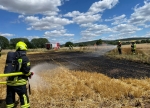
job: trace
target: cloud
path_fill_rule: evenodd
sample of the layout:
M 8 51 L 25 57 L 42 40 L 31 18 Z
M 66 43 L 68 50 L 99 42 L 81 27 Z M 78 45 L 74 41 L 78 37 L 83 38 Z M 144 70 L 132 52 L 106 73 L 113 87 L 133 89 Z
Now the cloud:
M 63 26 L 73 23 L 74 22 L 70 20 L 65 18 L 62 18 L 54 16 L 47 16 L 40 19 L 40 18 L 33 16 L 29 16 L 25 18 L 25 21 L 32 27 L 27 28 L 27 30 L 33 30 L 31 29 L 38 30 L 44 30 L 59 29 L 63 29 L 64 27 Z
M 69 12 L 66 14 L 64 14 L 64 17 L 75 17 L 83 14 L 78 11 L 72 11 L 74 12 Z
M 77 23 L 77 24 L 90 23 L 97 21 L 101 18 L 101 15 L 98 14 L 94 15 L 88 15 L 84 14 L 86 15 L 81 15 L 73 18 L 73 21 Z
M 129 23 L 141 26 L 145 26 L 145 24 L 150 22 L 150 2 L 146 1 L 144 1 L 144 6 L 138 7 L 138 5 L 136 5 L 134 9 L 134 13 L 132 14 L 131 15 L 129 22 Z
M 93 24 L 96 22 L 100 22 L 101 20 L 102 12 L 103 12 L 107 9 L 112 9 L 118 2 L 118 0 L 105 0 L 101 1 L 101 0 L 100 1 L 93 3 L 90 7 L 88 11 L 84 13 L 81 13 L 78 11 L 69 12 L 63 16 L 68 17 L 72 17 L 73 21 L 78 24 L 81 26 L 79 27 L 86 28 L 85 30 L 81 31 L 81 35 L 83 40 L 90 40 L 94 37 L 99 36 L 102 34 L 112 32 L 112 29 L 110 28 L 106 25 Z
M 24 15 L 19 15 L 18 18 L 24 18 Z
M 98 24 L 100 25 L 96 24 L 91 24 L 93 25 L 89 26 L 87 30 L 92 31 L 96 31 L 107 32 L 111 32 L 112 31 L 111 28 L 110 28 L 106 25 Z
M 5 10 L 12 12 L 23 14 L 34 14 L 43 13 L 51 11 L 57 12 L 59 11 L 58 6 L 59 6 L 63 5 L 61 4 L 61 0 L 0 0 L 0 9 Z
M 69 12 L 63 16 L 68 17 L 72 17 L 74 22 L 76 22 L 78 24 L 88 23 L 92 23 L 100 20 L 101 18 L 101 14 L 99 14 L 99 12 L 103 12 L 104 10 L 113 8 L 118 2 L 118 0 L 105 0 L 101 1 L 101 0 L 100 1 L 93 3 L 89 9 L 86 13 L 81 13 L 78 11 Z
M 101 12 L 101 14 L 104 10 L 113 8 L 118 2 L 118 0 L 100 0 L 100 1 L 93 3 L 91 7 L 89 8 L 89 12 L 94 14 L 97 13 Z
M 142 37 L 150 37 L 150 32 L 148 32 Z
M 139 28 L 133 25 L 127 24 L 121 24 L 119 25 L 118 25 L 114 27 L 113 28 L 114 32 L 123 33 L 121 34 L 127 35 L 128 33 L 131 34 L 136 32 L 137 31 L 142 30 L 142 28 Z
M 113 22 L 110 24 L 115 25 L 117 25 L 123 23 L 127 23 L 126 15 L 124 14 L 122 15 L 116 17 L 116 15 L 114 18 L 110 19 L 105 19 L 106 22 L 111 21 Z
M 64 29 L 60 30 L 46 31 L 44 34 L 44 36 L 49 37 L 60 37 L 65 36 L 66 37 L 70 37 L 74 36 L 74 34 L 70 34 L 66 33 L 66 30 Z
M 108 33 L 106 34 L 113 32 L 113 30 L 106 25 L 99 24 L 95 24 L 89 23 L 87 24 L 81 24 L 80 26 L 87 29 L 84 29 L 86 30 L 81 31 L 81 36 L 85 39 L 86 37 L 87 41 L 89 38 L 90 40 L 94 37 L 101 36 L 103 34 Z
M 90 23 L 100 20 L 101 16 L 100 14 L 96 14 L 94 15 L 87 13 L 81 13 L 78 11 L 73 11 L 72 13 L 70 12 L 64 15 L 64 17 L 73 17 L 73 21 L 77 23 L 77 24 Z
M 9 37 L 16 36 L 14 34 L 6 33 L 0 33 L 0 36 Z

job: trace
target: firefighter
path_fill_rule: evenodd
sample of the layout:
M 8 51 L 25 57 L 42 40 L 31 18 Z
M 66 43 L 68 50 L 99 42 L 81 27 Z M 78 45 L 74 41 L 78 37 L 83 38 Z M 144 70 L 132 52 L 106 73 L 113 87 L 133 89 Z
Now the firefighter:
M 73 46 L 71 45 L 69 45 L 69 49 L 72 50 L 73 48 Z
M 121 42 L 119 40 L 117 46 L 119 54 L 122 54 L 121 47 Z
M 23 72 L 24 74 L 25 75 L 12 76 L 7 78 L 7 87 L 6 104 L 6 108 L 14 108 L 15 106 L 15 93 L 17 93 L 19 97 L 20 101 L 20 104 L 21 108 L 30 108 L 29 99 L 27 92 L 26 83 L 27 85 L 28 77 L 32 78 L 31 77 L 33 74 L 33 72 L 29 72 L 30 68 L 30 63 L 28 57 L 26 56 L 27 46 L 24 42 L 20 41 L 16 44 L 16 52 L 15 52 L 17 56 L 17 60 L 15 60 L 19 62 L 14 62 L 17 64 L 15 64 L 17 68 L 16 67 L 16 72 Z
M 131 50 L 132 54 L 135 54 L 136 49 L 136 45 L 134 41 L 132 41 L 131 46 Z

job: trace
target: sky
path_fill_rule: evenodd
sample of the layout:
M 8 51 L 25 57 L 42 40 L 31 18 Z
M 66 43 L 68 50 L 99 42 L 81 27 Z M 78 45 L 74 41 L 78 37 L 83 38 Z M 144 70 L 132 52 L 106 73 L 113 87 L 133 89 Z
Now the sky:
M 5 37 L 9 40 L 13 38 L 27 38 L 30 42 L 34 38 L 47 38 L 50 43 L 54 43 L 59 42 L 61 45 L 69 41 L 74 43 L 83 42 L 101 39 L 104 40 L 113 40 L 126 38 L 137 37 L 145 37 L 150 38 L 150 0 L 0 0 L 0 35 Z

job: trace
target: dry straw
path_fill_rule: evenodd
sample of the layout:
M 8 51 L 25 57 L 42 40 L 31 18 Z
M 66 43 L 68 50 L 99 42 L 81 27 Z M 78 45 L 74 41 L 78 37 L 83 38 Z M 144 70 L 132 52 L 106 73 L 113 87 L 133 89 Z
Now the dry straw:
M 149 103 L 150 93 L 150 86 L 149 82 L 150 80 L 149 78 L 141 79 L 123 79 L 125 78 L 119 79 L 113 79 L 106 76 L 102 74 L 95 72 L 89 73 L 91 72 L 85 71 L 72 71 L 62 66 L 60 66 L 52 69 L 42 70 L 40 72 L 36 72 L 35 75 L 32 80 L 30 80 L 32 92 L 32 95 L 28 96 L 30 97 L 30 103 L 32 108 L 126 108 L 144 107 L 146 105 L 145 104 Z M 0 100 L 5 99 L 6 93 L 6 86 L 4 85 L 0 85 Z M 0 59 L 0 72 L 3 73 L 5 63 L 6 55 L 3 55 Z M 5 102 L 1 102 L 0 104 L 0 108 L 5 108 Z M 18 107 L 16 108 L 19 108 L 19 104 Z

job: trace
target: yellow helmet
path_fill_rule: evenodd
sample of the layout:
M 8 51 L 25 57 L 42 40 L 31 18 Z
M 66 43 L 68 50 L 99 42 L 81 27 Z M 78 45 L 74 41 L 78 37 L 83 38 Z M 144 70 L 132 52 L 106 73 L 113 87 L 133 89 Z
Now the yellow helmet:
M 24 42 L 20 41 L 16 44 L 16 50 L 27 50 L 27 46 Z

